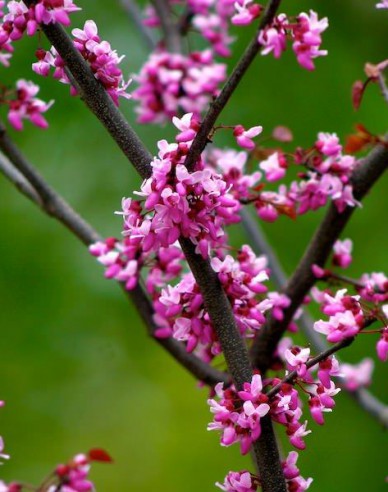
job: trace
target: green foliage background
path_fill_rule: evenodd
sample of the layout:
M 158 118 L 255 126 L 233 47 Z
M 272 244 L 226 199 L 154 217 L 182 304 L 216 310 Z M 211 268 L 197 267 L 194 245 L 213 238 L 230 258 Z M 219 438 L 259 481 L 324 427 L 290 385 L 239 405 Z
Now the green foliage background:
M 96 465 L 92 473 L 100 492 L 167 490 L 171 492 L 212 491 L 214 482 L 222 479 L 227 471 L 250 467 L 249 459 L 240 457 L 237 448 L 222 449 L 216 435 L 205 431 L 210 415 L 206 403 L 207 393 L 167 355 L 147 337 L 137 315 L 114 283 L 104 280 L 100 268 L 84 248 L 58 224 L 44 216 L 0 177 L 0 288 L 1 372 L 0 397 L 8 402 L 0 417 L 0 430 L 12 459 L 1 468 L 1 478 L 37 482 L 56 464 L 78 452 L 98 446 L 107 449 L 115 459 L 114 465 Z M 355 114 L 350 102 L 351 83 L 363 77 L 363 63 L 380 61 L 386 57 L 388 12 L 375 10 L 376 0 L 309 1 L 285 0 L 282 9 L 291 14 L 313 9 L 330 18 L 330 27 L 323 37 L 330 56 L 318 60 L 315 73 L 301 70 L 290 51 L 280 61 L 259 57 L 219 121 L 226 124 L 263 125 L 267 134 L 278 124 L 288 125 L 294 132 L 296 145 L 311 145 L 318 131 L 337 132 L 343 139 L 359 121 L 378 134 L 387 130 L 387 110 L 375 86 L 369 88 L 360 111 Z M 1 69 L 1 83 L 10 84 L 20 76 L 42 84 L 41 97 L 57 101 L 48 115 L 51 127 L 44 132 L 27 124 L 25 133 L 10 132 L 36 167 L 103 235 L 119 235 L 122 223 L 112 212 L 120 208 L 121 196 L 128 196 L 140 182 L 104 130 L 78 99 L 68 97 L 68 88 L 51 79 L 44 81 L 30 71 L 38 41 L 29 39 L 18 43 L 11 70 Z M 304 476 L 314 476 L 313 491 L 387 491 L 387 437 L 380 425 L 357 407 L 347 395 L 339 395 L 336 411 L 327 418 L 323 429 L 311 422 L 312 434 L 306 438 L 308 450 L 299 457 Z M 362 272 L 387 270 L 387 180 L 382 179 L 358 211 L 344 234 L 355 241 L 355 261 L 349 273 L 358 277 Z M 134 25 L 129 22 L 118 1 L 78 0 L 83 11 L 73 16 L 73 26 L 81 26 L 86 19 L 96 19 L 102 37 L 127 56 L 123 63 L 125 73 L 137 72 L 147 54 Z M 296 223 L 285 218 L 265 228 L 288 273 L 294 268 L 323 212 L 300 218 Z M 153 153 L 159 138 L 172 138 L 171 127 L 138 127 L 138 131 Z M 341 355 L 354 363 L 367 354 L 374 356 L 374 338 L 361 340 Z M 372 390 L 388 403 L 387 367 L 378 361 Z M 254 31 L 240 28 L 230 65 L 236 60 Z M 122 110 L 135 126 L 134 102 L 122 102 Z M 216 137 L 219 145 L 234 144 L 227 133 Z M 243 231 L 237 228 L 233 241 L 246 241 Z

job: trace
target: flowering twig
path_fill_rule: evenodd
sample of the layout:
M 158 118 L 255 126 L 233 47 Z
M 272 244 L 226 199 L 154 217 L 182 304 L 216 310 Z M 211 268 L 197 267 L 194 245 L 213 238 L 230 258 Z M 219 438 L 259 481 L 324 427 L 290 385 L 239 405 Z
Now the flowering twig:
M 139 8 L 135 1 L 131 0 L 120 0 L 123 7 L 128 14 L 129 18 L 134 21 L 133 22 L 141 35 L 148 49 L 154 49 L 155 45 L 155 41 L 149 30 L 144 24 L 142 20 L 142 16 Z
M 45 34 L 62 58 L 76 81 L 81 97 L 89 108 L 105 127 L 120 148 L 136 169 L 143 179 L 150 175 L 151 171 L 150 163 L 152 159 L 151 155 L 145 147 L 138 136 L 115 105 L 112 100 L 103 87 L 95 77 L 90 68 L 80 53 L 74 46 L 72 41 L 61 25 L 54 23 L 50 24 L 42 24 L 41 28 Z M 27 6 L 31 6 L 34 2 L 30 0 L 23 1 Z
M 316 280 L 312 272 L 312 264 L 323 266 L 329 255 L 335 242 L 351 217 L 356 208 L 348 206 L 341 214 L 334 205 L 331 205 L 324 219 L 316 231 L 295 271 L 289 280 L 284 292 L 291 300 L 290 306 L 284 310 L 284 318 L 281 322 L 270 317 L 267 323 L 260 331 L 254 343 L 252 350 L 252 356 L 256 366 L 265 372 L 271 363 L 272 355 L 280 339 L 296 311 Z M 352 177 L 352 182 L 355 198 L 360 201 L 376 181 L 384 172 L 388 166 L 388 149 L 383 145 L 377 145 L 360 164 Z
M 306 363 L 306 368 L 309 369 L 327 358 L 337 352 L 352 344 L 355 338 L 347 338 L 327 349 L 307 362 Z M 298 370 L 293 370 L 286 376 L 275 386 L 266 394 L 270 398 L 276 395 L 281 389 L 283 384 L 288 383 L 292 383 L 298 376 Z
M 53 190 L 36 170 L 26 159 L 5 131 L 0 122 L 0 149 L 8 156 L 9 160 L 0 153 L 0 171 L 24 194 L 44 211 L 48 215 L 61 222 L 67 229 L 87 246 L 101 239 L 100 235 L 79 215 L 71 207 L 57 192 Z M 132 293 L 125 291 L 126 295 L 133 301 L 147 327 L 148 332 L 156 342 L 172 355 L 175 359 L 200 381 L 212 386 L 221 381 L 227 383 L 231 380 L 228 375 L 210 366 L 194 355 L 187 353 L 183 345 L 172 339 L 164 339 L 153 337 L 156 327 L 153 321 L 153 311 L 146 293 L 141 287 L 137 286 Z
M 272 22 L 280 5 L 281 0 L 270 0 L 266 7 L 257 31 L 224 86 L 220 94 L 211 105 L 192 144 L 190 151 L 186 159 L 186 165 L 189 170 L 192 170 L 199 156 L 205 147 L 208 141 L 208 136 L 217 119 L 232 95 L 251 64 L 260 50 L 261 46 L 257 39 L 259 32 Z

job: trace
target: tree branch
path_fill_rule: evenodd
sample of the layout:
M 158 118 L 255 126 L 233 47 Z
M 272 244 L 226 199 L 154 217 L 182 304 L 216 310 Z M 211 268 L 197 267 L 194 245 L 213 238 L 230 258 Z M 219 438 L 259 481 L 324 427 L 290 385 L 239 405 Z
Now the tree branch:
M 282 289 L 287 283 L 287 277 L 277 256 L 269 244 L 261 227 L 259 222 L 254 219 L 248 209 L 244 208 L 240 213 L 242 217 L 242 223 L 250 239 L 250 242 L 256 254 L 264 254 L 268 259 L 269 265 L 271 272 L 271 278 L 278 289 Z M 342 379 L 343 378 L 339 378 L 339 386 L 349 394 L 363 410 L 376 419 L 386 427 L 388 427 L 388 406 L 382 402 L 365 388 L 359 388 L 352 391 L 347 389 Z M 301 330 L 316 352 L 324 352 L 329 349 L 327 344 L 322 336 L 312 329 L 314 321 L 310 315 L 304 309 L 298 321 Z
M 127 13 L 129 17 L 133 22 L 138 30 L 144 41 L 146 45 L 149 50 L 153 50 L 155 46 L 155 41 L 149 29 L 145 26 L 143 22 L 141 13 L 139 8 L 135 1 L 131 0 L 121 0 L 120 2 Z
M 0 169 L 16 187 L 47 214 L 60 222 L 74 235 L 87 246 L 101 239 L 100 235 L 55 191 L 51 188 L 43 178 L 26 159 L 5 131 L 0 122 L 0 149 L 11 159 L 12 163 L 0 153 Z M 156 328 L 153 319 L 153 310 L 148 297 L 140 285 L 131 293 L 125 291 L 127 297 L 133 301 L 148 330 L 149 335 L 170 354 L 197 379 L 209 385 L 213 386 L 221 381 L 230 383 L 230 376 L 213 368 L 194 355 L 187 353 L 183 345 L 172 339 L 159 339 L 153 336 Z M 22 182 L 22 189 L 19 188 Z
M 179 30 L 179 26 L 175 23 L 172 17 L 171 7 L 168 0 L 151 0 L 154 7 L 160 20 L 161 25 L 167 50 L 171 53 L 179 53 L 181 50 L 181 39 Z
M 136 134 L 128 124 L 94 76 L 87 64 L 83 59 L 62 27 L 56 24 L 49 24 L 40 26 L 46 35 L 64 60 L 81 90 L 81 95 L 88 106 L 104 125 L 144 179 L 152 173 L 150 163 L 152 158 Z M 216 274 L 211 268 L 210 263 L 194 253 L 194 246 L 189 240 L 181 239 L 181 245 L 201 291 L 216 333 L 220 340 L 221 346 L 228 364 L 228 368 L 237 388 L 241 388 L 243 383 L 251 381 L 252 373 L 247 350 L 238 332 L 235 320 L 229 303 Z M 270 417 L 263 419 L 263 429 L 260 439 L 254 443 L 255 455 L 262 479 L 263 492 L 286 492 L 286 486 Z M 281 0 L 276 0 L 270 3 L 270 7 L 279 4 Z M 267 9 L 264 18 L 268 18 L 268 12 L 272 9 Z M 27 5 L 31 5 L 31 0 L 24 0 Z
M 211 105 L 206 115 L 194 140 L 191 147 L 185 163 L 187 168 L 192 171 L 197 160 L 204 149 L 208 141 L 208 136 L 214 125 L 218 117 L 224 108 L 251 64 L 260 50 L 261 46 L 258 40 L 258 36 L 261 30 L 270 24 L 273 20 L 282 0 L 270 0 L 267 5 L 256 33 L 225 84 L 220 94 Z
M 268 321 L 258 334 L 253 345 L 251 354 L 256 366 L 265 372 L 271 364 L 272 355 L 279 341 L 296 311 L 301 304 L 316 280 L 311 269 L 313 264 L 323 266 L 331 252 L 333 245 L 345 227 L 354 212 L 355 207 L 347 207 L 341 214 L 332 203 L 323 221 L 316 231 L 299 264 L 288 282 L 284 292 L 291 300 L 291 305 L 283 311 L 285 319 L 278 321 L 270 316 Z M 383 145 L 377 145 L 360 164 L 353 174 L 352 180 L 354 196 L 357 200 L 361 200 L 377 180 L 384 172 L 388 166 L 388 149 Z

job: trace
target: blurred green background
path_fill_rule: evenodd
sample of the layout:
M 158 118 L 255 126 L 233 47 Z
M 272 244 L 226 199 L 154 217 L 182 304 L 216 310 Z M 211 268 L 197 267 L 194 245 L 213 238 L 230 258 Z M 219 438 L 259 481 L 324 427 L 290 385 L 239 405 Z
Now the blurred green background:
M 1 371 L 0 397 L 7 403 L 0 416 L 0 430 L 12 459 L 1 468 L 3 480 L 16 478 L 36 483 L 57 463 L 92 447 L 104 447 L 115 459 L 114 465 L 95 465 L 92 475 L 100 492 L 167 490 L 171 492 L 212 491 L 229 470 L 250 468 L 249 458 L 241 458 L 237 448 L 220 448 L 216 434 L 205 431 L 210 415 L 206 402 L 207 393 L 147 336 L 137 315 L 115 284 L 104 280 L 102 268 L 95 263 L 83 246 L 54 221 L 46 218 L 0 176 L 0 287 Z M 342 140 L 359 121 L 378 134 L 387 131 L 387 110 L 375 85 L 369 88 L 360 111 L 355 114 L 350 101 L 350 88 L 355 79 L 363 79 L 364 62 L 379 62 L 386 57 L 388 12 L 375 10 L 376 0 L 344 0 L 337 2 L 285 0 L 282 9 L 292 15 L 311 8 L 330 18 L 330 28 L 324 35 L 324 46 L 330 55 L 317 61 L 317 70 L 312 73 L 300 69 L 290 51 L 279 62 L 270 57 L 258 58 L 219 121 L 226 124 L 263 125 L 268 134 L 276 124 L 288 125 L 294 132 L 296 145 L 311 145 L 318 131 L 338 132 Z M 119 235 L 121 220 L 113 215 L 123 196 L 128 196 L 140 182 L 102 127 L 77 98 L 69 98 L 68 87 L 30 73 L 37 41 L 29 39 L 18 43 L 11 70 L 1 69 L 3 85 L 22 77 L 39 82 L 43 100 L 55 99 L 55 104 L 48 114 L 50 128 L 44 132 L 27 123 L 25 133 L 11 132 L 25 153 L 47 179 L 104 235 Z M 304 476 L 314 476 L 313 491 L 387 491 L 387 437 L 380 425 L 357 407 L 347 395 L 339 395 L 336 411 L 327 417 L 324 429 L 311 422 L 312 433 L 306 440 L 308 448 L 298 460 Z M 381 180 L 356 214 L 344 235 L 355 241 L 355 261 L 349 273 L 357 277 L 363 272 L 387 270 L 387 178 Z M 122 65 L 126 75 L 137 71 L 148 53 L 118 1 L 78 0 L 83 12 L 73 15 L 73 26 L 81 26 L 86 19 L 96 20 L 102 37 L 126 57 Z M 284 218 L 265 228 L 288 273 L 293 270 L 323 212 L 300 218 L 296 223 Z M 341 357 L 353 363 L 375 352 L 373 337 L 349 348 Z M 138 131 L 153 153 L 159 138 L 171 138 L 171 128 L 138 127 Z M 377 361 L 372 391 L 388 403 L 387 367 Z M 235 61 L 252 34 L 251 28 L 234 31 L 240 36 L 234 47 Z M 124 101 L 120 107 L 135 127 L 134 103 Z M 219 146 L 233 144 L 230 134 L 217 136 Z M 237 229 L 233 241 L 247 241 L 242 230 Z

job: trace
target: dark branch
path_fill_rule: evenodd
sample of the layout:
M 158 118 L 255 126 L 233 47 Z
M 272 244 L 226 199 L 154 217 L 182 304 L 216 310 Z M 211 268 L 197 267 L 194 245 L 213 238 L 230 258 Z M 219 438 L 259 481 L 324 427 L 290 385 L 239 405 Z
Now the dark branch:
M 250 43 L 231 74 L 219 95 L 211 105 L 194 140 L 189 153 L 186 159 L 186 166 L 191 172 L 198 158 L 204 149 L 208 141 L 208 136 L 212 129 L 218 117 L 224 108 L 251 64 L 260 50 L 261 46 L 257 40 L 260 31 L 270 24 L 273 20 L 282 0 L 270 0 L 264 12 L 260 23 L 258 29 Z
M 284 319 L 280 322 L 271 317 L 258 335 L 254 343 L 251 354 L 256 366 L 264 372 L 269 368 L 274 350 L 296 311 L 301 304 L 316 280 L 311 269 L 313 264 L 323 266 L 331 252 L 334 243 L 342 232 L 354 212 L 355 207 L 347 207 L 341 214 L 332 203 L 323 221 L 316 231 L 299 264 L 288 282 L 284 292 L 291 300 L 291 305 L 284 310 Z M 382 145 L 377 145 L 360 164 L 353 175 L 352 180 L 354 195 L 357 200 L 361 200 L 377 180 L 384 172 L 388 166 L 388 149 Z

